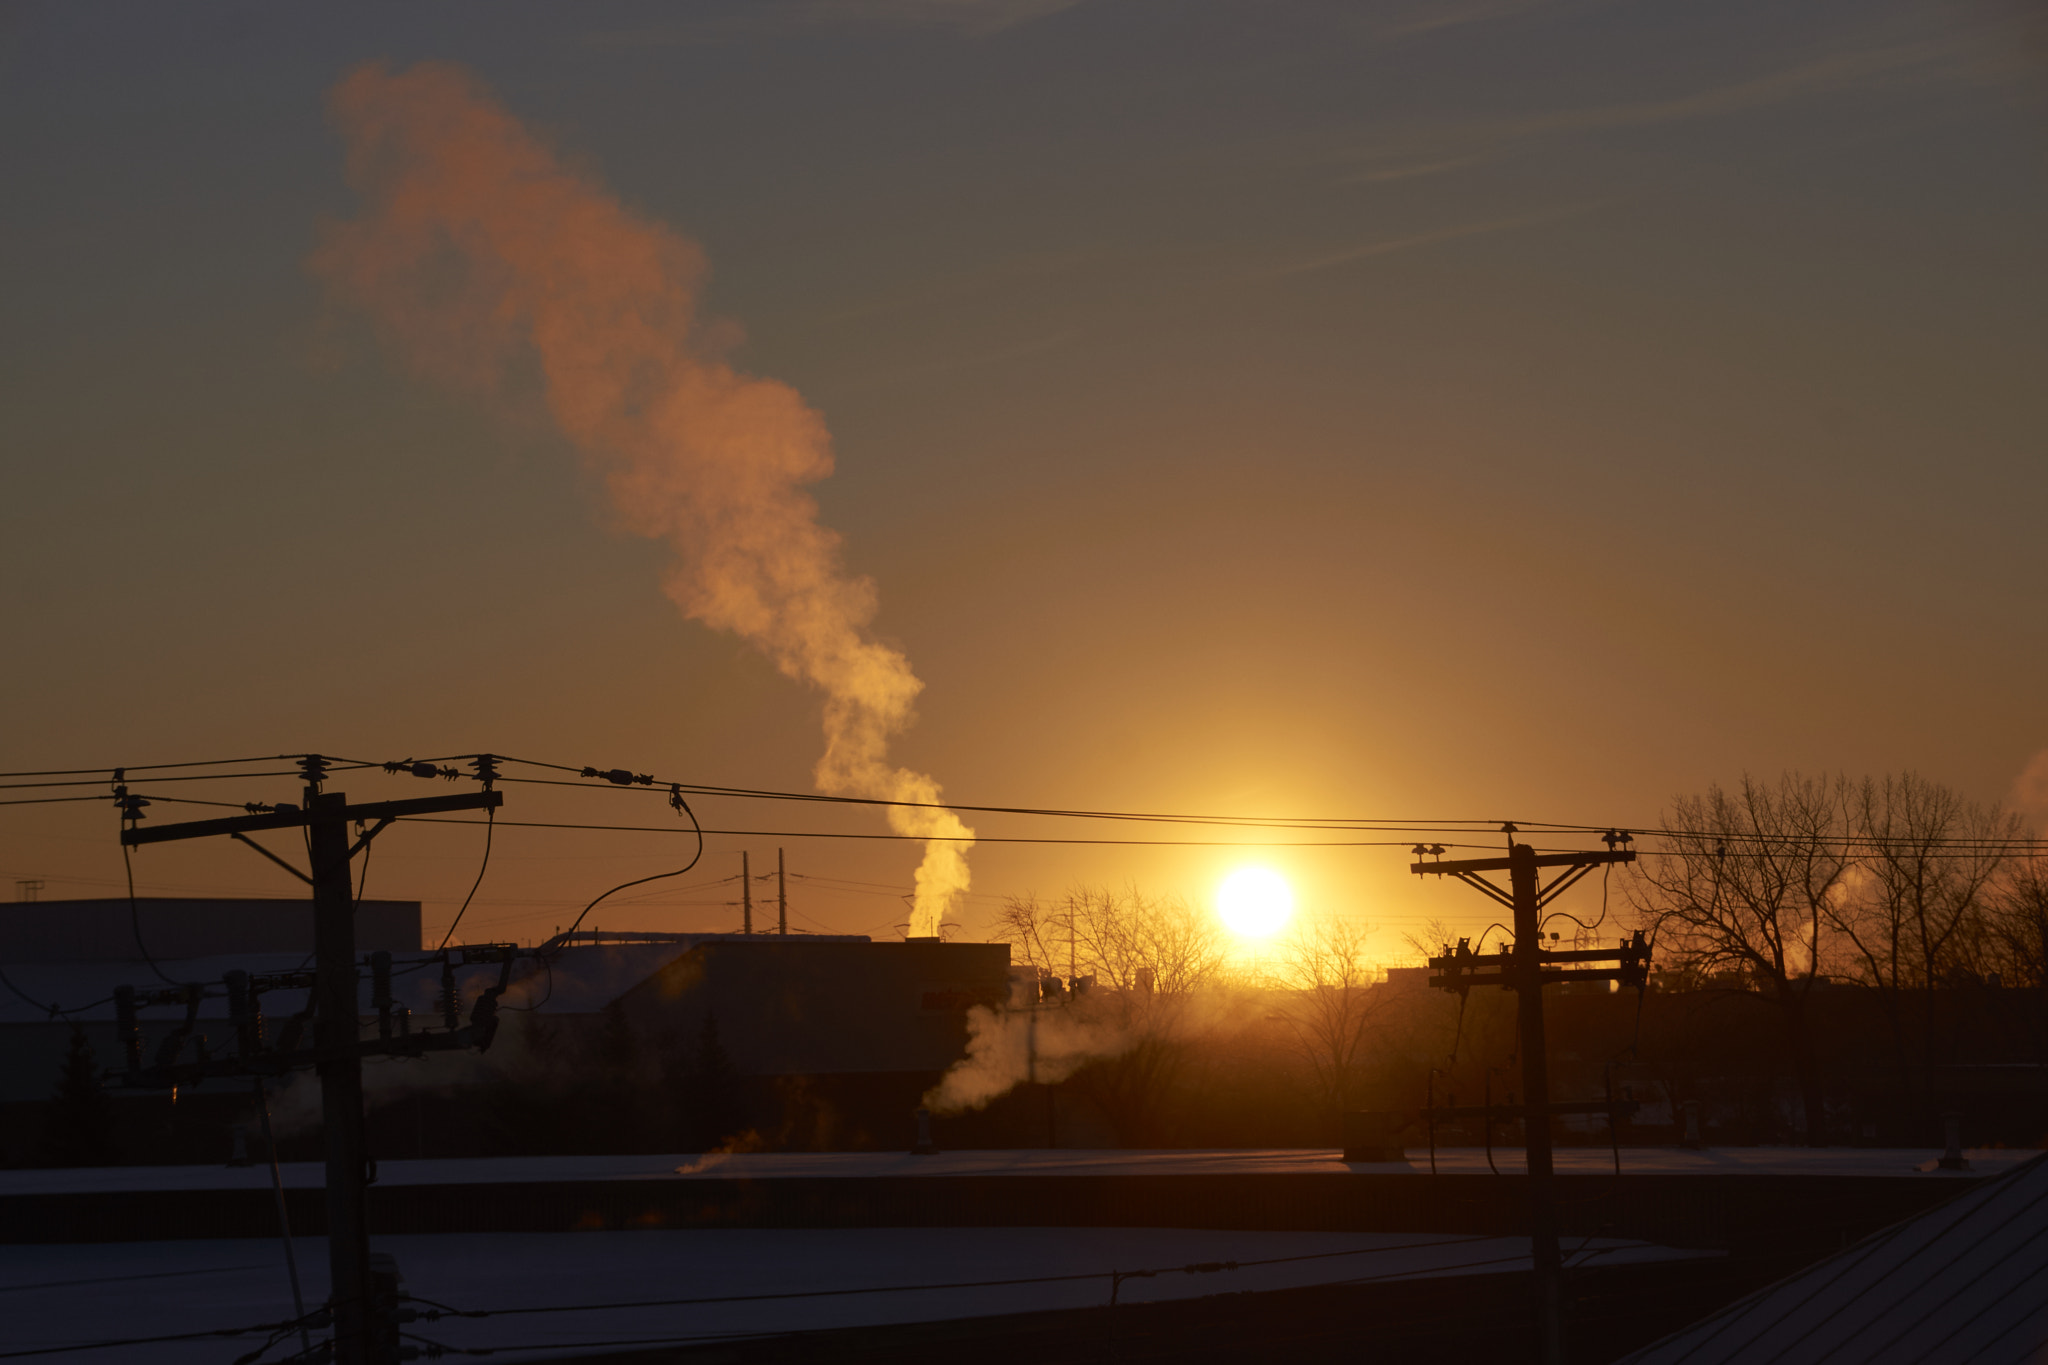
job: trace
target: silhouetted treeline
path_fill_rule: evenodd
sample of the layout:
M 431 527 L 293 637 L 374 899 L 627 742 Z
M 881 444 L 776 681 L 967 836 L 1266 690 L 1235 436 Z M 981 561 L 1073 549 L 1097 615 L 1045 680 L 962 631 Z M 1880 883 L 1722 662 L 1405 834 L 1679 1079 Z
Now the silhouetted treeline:
M 1834 1126 L 1827 1112 L 1828 1078 L 1812 1008 L 1818 992 L 1849 981 L 1869 992 L 1893 1087 L 1929 1123 L 1941 1104 L 1939 1070 L 1960 1064 L 1983 1030 L 2023 1037 L 2028 1061 L 2048 1060 L 2048 1023 L 2035 994 L 2000 995 L 1997 1009 L 1967 1007 L 1982 991 L 2048 985 L 2048 861 L 2016 815 L 1910 773 L 1860 781 L 1794 774 L 1679 799 L 1665 817 L 1666 836 L 1648 842 L 1628 886 L 1639 921 L 1652 932 L 1667 971 L 1696 986 L 1747 992 L 1768 1003 L 1778 1016 L 1784 1053 L 1800 1088 L 1804 1132 L 1812 1142 L 1825 1142 Z

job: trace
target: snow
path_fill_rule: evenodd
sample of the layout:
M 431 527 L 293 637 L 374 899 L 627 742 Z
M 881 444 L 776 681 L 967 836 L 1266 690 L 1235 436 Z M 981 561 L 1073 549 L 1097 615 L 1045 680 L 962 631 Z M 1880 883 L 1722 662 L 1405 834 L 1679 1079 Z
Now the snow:
M 394 1254 L 408 1294 L 465 1309 L 578 1304 L 953 1283 L 1063 1275 L 1092 1276 L 1067 1282 L 578 1312 L 416 1323 L 405 1329 L 443 1344 L 467 1347 L 560 1343 L 566 1353 L 611 1340 L 796 1331 L 1098 1306 L 1108 1303 L 1111 1270 L 1162 1269 L 1170 1273 L 1122 1281 L 1119 1302 L 1143 1302 L 1360 1281 L 1527 1270 L 1525 1239 L 1356 1233 L 1040 1228 L 847 1229 L 841 1230 L 743 1229 L 626 1232 L 408 1235 L 372 1238 L 374 1250 Z M 280 1244 L 277 1240 L 211 1240 L 122 1244 L 0 1247 L 0 1309 L 7 1316 L 7 1348 L 18 1350 L 281 1321 L 294 1315 Z M 83 1365 L 216 1365 L 258 1345 L 258 1336 L 71 1352 L 61 1358 Z M 1568 1246 L 1576 1264 L 1646 1262 L 1700 1255 L 1607 1238 Z M 294 1243 L 308 1304 L 326 1296 L 325 1242 L 304 1237 Z M 1181 1273 L 1186 1264 L 1306 1256 L 1319 1258 L 1206 1273 Z M 295 1337 L 272 1350 L 273 1358 L 297 1349 Z
M 928 1157 L 893 1153 L 730 1153 L 389 1160 L 378 1163 L 378 1183 L 391 1186 L 696 1179 L 1066 1176 L 1373 1173 L 1428 1174 L 1428 1152 L 1411 1147 L 1407 1163 L 1346 1164 L 1334 1149 L 1086 1150 L 1010 1150 L 945 1152 Z M 1935 1154 L 1925 1149 L 1818 1149 L 1753 1147 L 1690 1151 L 1671 1148 L 1622 1148 L 1623 1174 L 1866 1176 L 1963 1181 L 2000 1173 L 2039 1153 L 2027 1150 L 1971 1150 L 1969 1173 L 1926 1170 Z M 159 1190 L 219 1190 L 268 1188 L 268 1166 L 245 1167 L 185 1166 L 0 1170 L 0 1198 L 14 1195 Z M 1556 1152 L 1556 1170 L 1566 1175 L 1604 1175 L 1614 1170 L 1609 1148 L 1572 1148 Z M 1442 1148 L 1436 1156 L 1439 1172 L 1487 1174 L 1487 1156 L 1480 1148 Z M 284 1163 L 284 1181 L 291 1188 L 318 1188 L 324 1181 L 322 1164 Z M 1493 1159 L 1504 1174 L 1523 1170 L 1520 1149 L 1497 1148 Z

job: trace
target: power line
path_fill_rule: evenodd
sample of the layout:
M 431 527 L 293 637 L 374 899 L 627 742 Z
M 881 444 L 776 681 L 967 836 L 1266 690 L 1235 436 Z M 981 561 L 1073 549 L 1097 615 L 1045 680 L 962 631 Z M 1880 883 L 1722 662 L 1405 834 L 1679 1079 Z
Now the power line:
M 473 900 L 489 867 L 495 826 L 495 807 L 487 812 L 486 833 L 482 858 L 476 877 L 438 947 L 445 948 Z
M 153 783 L 230 780 L 246 778 L 291 777 L 301 776 L 294 770 L 267 770 L 259 772 L 249 772 L 157 775 L 146 779 Z M 105 781 L 80 781 L 49 782 L 0 783 L 0 790 L 70 787 L 103 786 Z M 349 772 L 382 765 L 337 764 L 330 765 L 329 772 Z
M 295 1319 L 284 1322 L 265 1323 L 233 1328 L 213 1329 L 184 1333 L 70 1344 L 59 1346 L 0 1351 L 0 1359 L 13 1359 L 130 1346 L 223 1338 L 251 1335 L 259 1332 L 278 1333 L 293 1330 L 308 1319 Z M 321 1315 L 316 1313 L 307 1316 L 313 1318 Z
M 186 763 L 171 763 L 138 765 L 132 764 L 104 767 L 8 772 L 0 772 L 0 778 L 44 776 L 61 776 L 123 772 L 157 771 L 167 769 L 218 766 L 275 761 L 295 761 L 306 756 L 301 754 L 281 754 L 237 758 L 204 760 Z
M 1126 1271 L 1110 1270 L 987 1280 L 874 1286 L 564 1305 L 522 1305 L 497 1309 L 463 1310 L 412 1295 L 410 1301 L 427 1304 L 445 1317 L 480 1318 L 565 1312 L 625 1310 L 884 1294 L 943 1291 L 1156 1276 L 1173 1273 L 1192 1274 L 1443 1247 L 1504 1239 L 1480 1235 L 1246 1260 L 1223 1260 Z M 1398 1274 L 1417 1273 L 1411 1269 Z
M 708 828 L 701 831 L 704 835 L 774 838 L 823 838 L 916 842 L 957 842 L 961 843 L 1252 848 L 1341 847 L 1408 847 L 1412 840 L 1353 840 L 1297 841 L 1096 839 L 1060 837 L 936 836 L 871 832 L 846 832 Z M 621 832 L 690 833 L 670 826 L 640 826 L 591 823 L 504 821 L 507 826 Z M 476 825 L 478 821 L 416 816 L 413 822 L 465 825 Z M 1447 847 L 1491 848 L 1490 845 L 1447 845 Z
M 507 777 L 507 781 L 588 789 L 647 790 L 673 786 L 697 794 L 759 799 L 1066 818 L 1256 827 L 1422 833 L 1493 833 L 1502 822 L 1488 818 L 1223 816 L 913 801 L 670 782 L 645 774 L 631 774 L 622 769 L 604 771 L 509 757 L 508 762 L 578 774 L 592 780 L 583 782 Z M 1804 845 L 1815 843 L 1808 836 L 1749 832 L 1633 827 L 1637 833 L 1672 839 L 1730 839 L 1747 842 Z M 1524 832 L 1556 834 L 1604 833 L 1615 825 L 1528 820 L 1515 822 Z M 1941 840 L 1947 846 L 2008 850 L 2018 847 L 2048 847 L 2048 839 L 2009 839 Z M 1846 835 L 1819 843 L 1829 847 L 1866 843 L 1877 846 L 1886 842 L 1866 836 Z
M 664 782 L 650 775 L 508 757 L 502 761 L 570 774 L 586 780 L 505 777 L 500 780 L 592 790 L 602 787 L 751 799 L 1014 815 L 1025 817 L 1206 825 L 1235 829 L 1251 828 L 1442 835 L 1490 833 L 1501 823 L 1492 819 L 1395 817 L 1270 817 L 914 801 L 692 783 Z M 1717 840 L 1755 849 L 1781 846 L 1836 850 L 1882 850 L 1893 845 L 1882 837 L 1849 833 L 1829 838 L 1746 831 L 1679 829 L 1651 826 L 1636 830 L 1641 835 L 1685 843 Z M 2048 848 L 2048 839 L 1979 837 L 1925 841 L 1924 848 L 1991 854 L 2030 854 Z M 174 773 L 152 778 L 152 782 L 194 781 L 293 776 L 289 771 Z M 1551 821 L 1519 821 L 1524 832 L 1555 835 L 1601 833 L 1611 826 Z M 931 837 L 896 835 L 859 836 L 744 830 L 706 832 L 755 837 L 873 837 L 931 843 Z M 361 760 L 331 759 L 334 769 L 429 767 L 443 759 L 380 765 Z M 1143 844 L 1157 841 L 1023 839 L 988 836 L 976 842 Z M 3 778 L 123 773 L 118 767 L 0 774 Z M 134 771 L 234 765 L 263 759 L 224 759 L 195 764 L 146 765 Z M 530 827 L 624 829 L 630 827 L 533 823 Z M 93 782 L 0 784 L 0 789 L 16 786 L 94 785 Z M 1330 843 L 1321 846 L 1373 846 L 1362 842 Z M 1685 856 L 1688 850 L 1662 850 L 1664 856 Z M 1172 841 L 1197 846 L 1197 841 Z
M 1387 817 L 1272 817 L 1199 815 L 913 801 L 672 782 L 650 776 L 643 782 L 636 776 L 632 784 L 584 782 L 508 777 L 505 781 L 593 790 L 659 791 L 675 786 L 693 794 L 753 799 L 1065 818 L 1268 827 L 1344 829 L 1370 827 L 1387 831 L 1492 833 L 1500 821 L 1477 818 L 1420 819 Z M 575 773 L 581 770 L 509 757 L 508 762 L 551 767 Z M 1546 822 L 1528 822 L 1540 827 Z

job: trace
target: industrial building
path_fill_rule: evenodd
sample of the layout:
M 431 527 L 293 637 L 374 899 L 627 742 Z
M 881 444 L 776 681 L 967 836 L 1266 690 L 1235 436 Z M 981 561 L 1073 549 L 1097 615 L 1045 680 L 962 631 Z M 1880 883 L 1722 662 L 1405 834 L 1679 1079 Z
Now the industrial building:
M 872 941 L 864 937 L 586 932 L 560 936 L 511 966 L 465 964 L 458 948 L 448 973 L 422 944 L 420 902 L 366 899 L 357 909 L 358 951 L 392 954 L 394 1008 L 435 1027 L 444 1019 L 451 980 L 456 1011 L 465 1017 L 482 991 L 503 984 L 501 1030 L 488 1056 L 454 1052 L 372 1066 L 365 1077 L 372 1136 L 388 1155 L 706 1147 L 739 1132 L 754 1142 L 893 1144 L 920 1096 L 966 1049 L 968 1009 L 1002 1002 L 1009 988 L 1005 945 Z M 24 902 L 0 910 L 0 1164 L 47 1161 L 38 1138 L 75 1032 L 83 1032 L 102 1071 L 117 1067 L 121 1052 L 112 999 L 115 987 L 220 982 L 231 969 L 274 978 L 306 969 L 313 953 L 311 904 L 300 899 L 125 899 Z M 115 1145 L 122 1160 L 218 1160 L 229 1151 L 235 1126 L 254 1131 L 250 1082 L 223 1077 L 169 1095 L 108 1090 L 121 1111 Z M 142 1012 L 144 1055 L 227 1046 L 227 1003 L 216 988 L 189 1019 L 180 1005 L 159 1005 Z M 260 1001 L 273 1030 L 306 1008 L 306 990 L 276 988 Z M 313 1142 L 305 1117 L 291 1115 L 300 1077 L 284 1086 L 282 1143 Z M 363 974 L 359 1007 L 367 1030 L 375 1027 L 370 978 Z
M 112 994 L 120 984 L 148 988 L 172 982 L 219 982 L 230 969 L 272 975 L 308 967 L 314 949 L 311 901 L 293 899 L 140 897 L 38 901 L 0 905 L 0 1096 L 0 1113 L 10 1114 L 9 1131 L 26 1121 L 13 1109 L 49 1098 L 75 1025 L 83 1029 L 100 1063 L 111 1067 L 119 1054 Z M 362 952 L 420 953 L 421 905 L 418 901 L 364 900 L 357 907 L 357 940 Z M 144 1024 L 146 1047 L 153 1051 L 184 1022 L 177 1011 L 159 1011 Z M 290 991 L 265 999 L 265 1010 L 274 1017 L 303 1008 L 304 991 Z M 227 1017 L 223 999 L 208 999 L 201 1004 L 198 1021 L 220 1033 Z

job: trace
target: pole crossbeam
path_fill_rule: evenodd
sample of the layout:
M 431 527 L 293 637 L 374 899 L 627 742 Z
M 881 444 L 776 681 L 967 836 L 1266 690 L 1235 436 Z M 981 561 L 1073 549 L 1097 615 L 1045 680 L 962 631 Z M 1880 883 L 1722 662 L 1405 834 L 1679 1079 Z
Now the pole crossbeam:
M 1506 1122 L 1527 1117 L 1525 1106 L 1510 1104 L 1474 1106 L 1440 1106 L 1424 1110 L 1423 1116 L 1427 1121 L 1438 1122 L 1467 1119 L 1484 1119 L 1496 1122 Z M 1625 1099 L 1614 1101 L 1552 1102 L 1544 1110 L 1552 1116 L 1603 1114 L 1611 1118 L 1633 1114 L 1641 1107 L 1639 1102 Z
M 1489 880 L 1475 872 L 1457 871 L 1449 874 L 1470 885 L 1498 903 L 1512 910 L 1515 902 L 1512 893 L 1499 887 Z
M 330 820 L 349 822 L 376 820 L 382 822 L 414 816 L 478 809 L 494 809 L 503 805 L 503 794 L 493 790 L 444 796 L 369 803 L 316 812 L 296 807 L 279 808 L 270 812 L 149 827 L 137 826 L 121 830 L 121 842 L 131 847 L 194 838 L 241 834 L 256 831 L 316 826 Z
M 139 1071 L 118 1075 L 120 1089 L 174 1090 L 212 1079 L 235 1077 L 276 1077 L 296 1069 L 319 1066 L 328 1059 L 317 1048 L 260 1053 L 250 1057 L 204 1057 L 196 1061 L 146 1067 Z M 417 1033 L 387 1040 L 363 1041 L 342 1055 L 346 1058 L 415 1058 L 433 1052 L 477 1049 L 480 1030 L 471 1024 L 450 1032 Z
M 1506 989 L 1519 989 L 1524 978 L 1518 973 L 1510 971 L 1486 976 L 1457 974 L 1430 978 L 1427 984 L 1433 988 L 1455 991 L 1462 991 L 1477 987 L 1494 986 Z M 1570 982 L 1610 982 L 1618 980 L 1626 987 L 1638 984 L 1631 978 L 1611 969 L 1577 969 L 1540 972 L 1540 983 L 1545 986 Z

